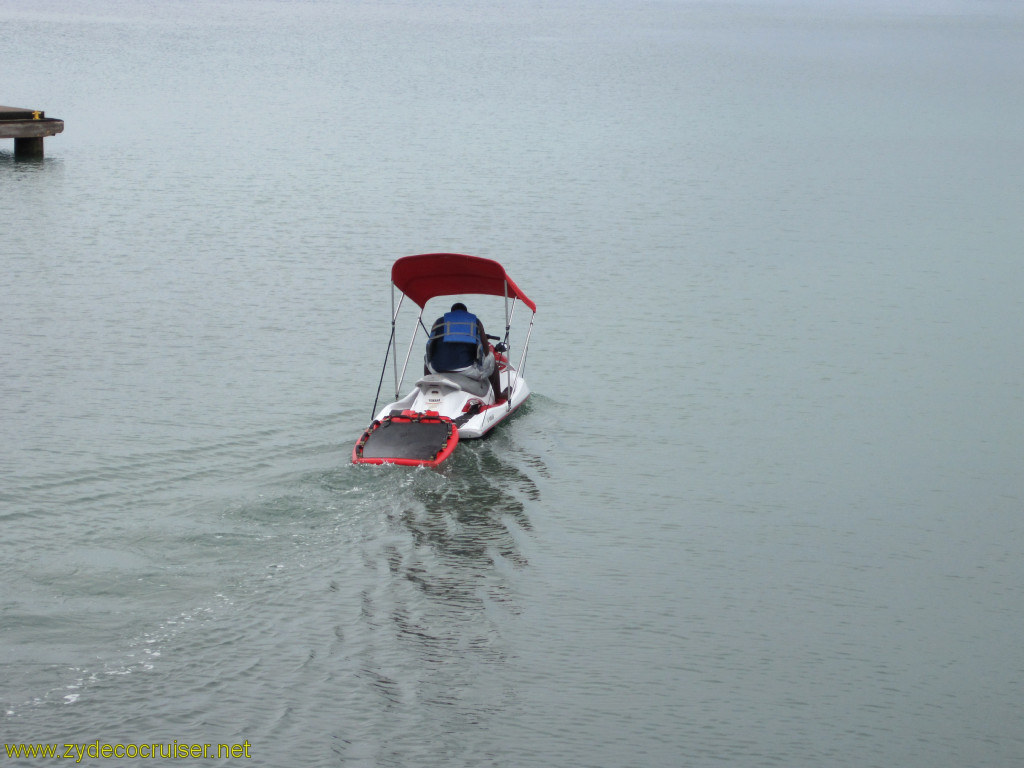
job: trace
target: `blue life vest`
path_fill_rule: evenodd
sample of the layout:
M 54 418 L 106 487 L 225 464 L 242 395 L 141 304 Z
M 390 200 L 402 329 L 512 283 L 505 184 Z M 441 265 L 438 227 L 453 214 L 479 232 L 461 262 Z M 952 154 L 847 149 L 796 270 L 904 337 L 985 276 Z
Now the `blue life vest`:
M 483 354 L 483 341 L 480 337 L 477 316 L 465 311 L 450 311 L 437 321 L 432 328 L 427 344 L 425 363 L 429 369 L 435 372 L 450 371 L 459 371 L 480 364 Z
M 446 343 L 469 343 L 475 345 L 481 343 L 478 333 L 478 319 L 474 314 L 464 311 L 450 311 L 443 315 L 442 339 Z

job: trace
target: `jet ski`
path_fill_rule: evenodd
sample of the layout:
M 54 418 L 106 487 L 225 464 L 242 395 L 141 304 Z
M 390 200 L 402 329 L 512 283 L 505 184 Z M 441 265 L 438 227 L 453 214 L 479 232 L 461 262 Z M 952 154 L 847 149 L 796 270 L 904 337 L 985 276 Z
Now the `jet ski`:
M 374 405 L 372 422 L 356 441 L 351 460 L 358 464 L 389 464 L 436 467 L 450 456 L 461 439 L 482 438 L 511 415 L 529 398 L 530 390 L 523 375 L 537 305 L 510 279 L 501 263 L 485 258 L 453 253 L 435 253 L 400 257 L 391 268 L 391 333 Z M 427 303 L 432 299 L 457 296 L 504 297 L 505 336 L 487 335 L 480 320 L 458 301 L 428 328 L 422 320 Z M 399 370 L 396 335 L 399 312 L 406 297 L 419 308 L 405 360 Z M 511 363 L 509 343 L 510 331 L 517 302 L 532 311 L 517 368 Z M 421 327 L 426 333 L 422 372 L 407 395 L 400 396 Z M 389 364 L 394 372 L 395 400 L 377 410 L 381 389 Z M 413 365 L 419 371 L 419 359 Z

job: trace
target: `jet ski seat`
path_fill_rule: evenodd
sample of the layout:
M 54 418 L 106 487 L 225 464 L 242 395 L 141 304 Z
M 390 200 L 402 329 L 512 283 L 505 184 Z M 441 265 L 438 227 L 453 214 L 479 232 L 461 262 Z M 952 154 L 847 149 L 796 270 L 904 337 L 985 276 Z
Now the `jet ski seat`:
M 433 373 L 425 375 L 416 382 L 417 386 L 425 388 L 439 383 L 447 379 L 457 386 L 463 391 L 479 397 L 485 397 L 491 390 L 490 382 L 486 379 L 481 380 L 456 372 L 445 372 L 443 373 Z

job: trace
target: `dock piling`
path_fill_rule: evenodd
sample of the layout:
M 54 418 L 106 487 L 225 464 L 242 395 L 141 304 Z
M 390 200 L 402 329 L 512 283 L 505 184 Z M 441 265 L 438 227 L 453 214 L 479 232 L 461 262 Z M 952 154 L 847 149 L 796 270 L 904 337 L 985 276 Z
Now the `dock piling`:
M 24 137 L 20 138 L 16 137 L 14 140 L 14 156 L 18 159 L 39 159 L 44 157 L 43 137 Z
M 43 141 L 44 137 L 52 136 L 62 132 L 64 128 L 63 120 L 45 117 L 44 111 L 0 106 L 0 138 L 14 138 L 14 159 L 42 159 L 44 155 Z

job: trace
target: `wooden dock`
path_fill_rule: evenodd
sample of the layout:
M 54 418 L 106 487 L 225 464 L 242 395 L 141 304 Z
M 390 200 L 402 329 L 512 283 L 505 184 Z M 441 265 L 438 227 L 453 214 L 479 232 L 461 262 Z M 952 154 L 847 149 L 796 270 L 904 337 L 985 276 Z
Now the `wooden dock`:
M 14 138 L 14 155 L 16 159 L 29 158 L 40 158 L 44 157 L 43 138 L 63 132 L 64 122 L 58 119 L 45 117 L 44 111 L 0 106 L 0 138 Z

